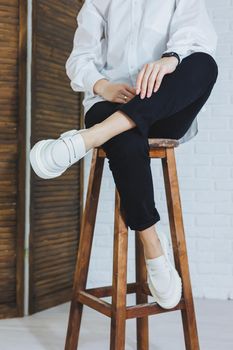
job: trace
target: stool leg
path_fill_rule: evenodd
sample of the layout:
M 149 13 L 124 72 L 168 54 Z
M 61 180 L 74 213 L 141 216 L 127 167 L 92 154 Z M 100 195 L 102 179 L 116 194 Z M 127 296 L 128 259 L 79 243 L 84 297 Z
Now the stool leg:
M 166 148 L 166 158 L 162 158 L 163 171 L 165 186 L 171 234 L 174 255 L 175 265 L 182 279 L 183 289 L 183 295 L 186 308 L 181 310 L 185 341 L 186 346 L 186 350 L 200 350 L 199 345 L 196 321 L 194 305 L 190 277 L 187 252 L 184 229 L 182 214 L 182 209 L 181 205 L 178 180 L 175 159 L 174 148 Z
M 114 240 L 113 263 L 112 295 L 112 303 L 111 326 L 110 350 L 125 350 L 125 338 L 126 316 L 126 307 L 127 285 L 127 261 L 128 239 L 128 228 L 125 222 L 124 218 L 123 213 L 120 209 L 120 197 L 118 192 L 116 188 L 115 195 L 115 207 L 114 230 Z
M 140 286 L 147 282 L 147 273 L 144 255 L 143 245 L 139 237 L 139 232 L 135 231 L 135 260 L 136 264 L 135 268 L 136 272 L 136 281 L 138 285 L 136 293 L 136 304 L 148 303 L 148 296 L 142 292 Z M 137 329 L 137 350 L 149 350 L 149 317 L 147 316 L 146 317 L 136 318 Z
M 76 350 L 77 348 L 81 323 L 83 304 L 78 302 L 77 299 L 79 291 L 85 290 L 86 286 L 88 272 L 91 252 L 92 243 L 97 210 L 102 175 L 104 163 L 104 158 L 98 157 L 98 149 L 93 149 L 93 153 L 87 192 L 85 208 L 83 214 L 81 222 L 81 228 L 79 244 L 74 277 L 72 297 L 70 308 L 68 328 L 66 337 L 65 350 Z

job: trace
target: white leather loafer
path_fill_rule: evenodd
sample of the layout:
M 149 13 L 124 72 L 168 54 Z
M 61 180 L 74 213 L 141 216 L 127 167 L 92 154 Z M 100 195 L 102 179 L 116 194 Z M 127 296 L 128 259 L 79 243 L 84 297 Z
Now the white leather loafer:
M 148 282 L 148 286 L 151 293 L 156 302 L 163 308 L 168 309 L 175 307 L 179 302 L 181 298 L 182 292 L 182 281 L 175 267 L 170 260 L 169 245 L 168 239 L 164 233 L 156 232 L 158 233 L 158 237 L 161 243 L 162 249 L 163 250 L 166 262 L 166 267 L 170 273 L 170 279 L 167 290 L 162 292 L 156 289 L 156 282 L 155 273 L 146 261 L 148 276 L 147 280 Z
M 85 144 L 81 132 L 86 129 L 75 130 L 77 129 L 73 129 L 66 132 L 62 133 L 58 139 L 49 139 L 38 141 L 33 147 L 30 151 L 30 162 L 33 169 L 38 176 L 45 179 L 49 179 L 57 177 L 64 173 L 67 169 L 87 154 L 90 150 L 86 152 Z

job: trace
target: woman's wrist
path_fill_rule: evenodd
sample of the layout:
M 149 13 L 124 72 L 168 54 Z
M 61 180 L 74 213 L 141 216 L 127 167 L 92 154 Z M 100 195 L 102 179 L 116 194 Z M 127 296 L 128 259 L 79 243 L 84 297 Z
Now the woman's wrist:
M 100 79 L 94 84 L 93 89 L 94 93 L 99 95 L 102 96 L 102 94 L 107 84 L 108 86 L 109 82 L 107 79 Z
M 165 59 L 169 61 L 173 62 L 178 66 L 179 65 L 179 61 L 177 57 L 175 56 L 171 56 L 169 57 L 163 57 L 160 59 Z

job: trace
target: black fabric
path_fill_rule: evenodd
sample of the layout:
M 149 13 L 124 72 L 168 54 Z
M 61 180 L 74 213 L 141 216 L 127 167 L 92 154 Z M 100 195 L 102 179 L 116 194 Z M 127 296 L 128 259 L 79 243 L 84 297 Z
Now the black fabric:
M 85 126 L 88 128 L 104 120 L 116 111 L 122 111 L 135 121 L 136 127 L 132 129 L 125 131 L 113 137 L 102 145 L 106 153 L 108 159 L 109 167 L 112 172 L 115 183 L 120 195 L 123 209 L 124 209 L 128 226 L 133 230 L 142 230 L 151 226 L 161 219 L 155 205 L 152 174 L 150 164 L 148 137 L 168 138 L 177 139 L 183 137 L 200 110 L 207 100 L 217 79 L 218 73 L 218 67 L 216 62 L 212 56 L 203 52 L 196 52 L 183 59 L 181 63 L 173 73 L 166 74 L 163 79 L 159 90 L 155 93 L 153 92 L 151 97 L 142 99 L 137 95 L 127 103 L 118 103 L 107 101 L 96 102 L 87 112 L 85 116 Z

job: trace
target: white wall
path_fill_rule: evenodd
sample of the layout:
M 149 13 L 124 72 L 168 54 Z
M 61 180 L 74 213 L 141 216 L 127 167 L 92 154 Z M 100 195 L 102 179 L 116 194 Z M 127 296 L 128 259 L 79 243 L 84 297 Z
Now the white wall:
M 179 146 L 176 151 L 177 168 L 178 172 L 189 261 L 193 291 L 194 296 L 208 298 L 233 299 L 233 168 L 233 0 L 207 0 L 208 10 L 219 36 L 219 41 L 216 59 L 219 67 L 219 74 L 218 79 L 206 104 L 207 110 L 198 114 L 199 132 L 195 138 L 186 143 Z M 114 205 L 114 184 L 111 172 L 108 167 L 106 160 L 97 216 L 97 220 L 88 281 L 88 287 L 111 284 L 112 272 L 113 219 Z M 161 216 L 161 221 L 155 225 L 169 234 L 169 229 L 163 181 L 160 160 L 154 159 L 152 163 L 156 206 Z M 129 261 L 128 282 L 134 281 L 134 231 L 129 230 Z M 85 185 L 84 200 L 86 196 L 86 187 L 89 173 L 91 156 L 91 151 L 85 159 Z

